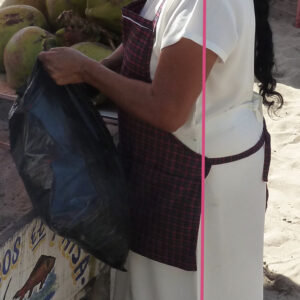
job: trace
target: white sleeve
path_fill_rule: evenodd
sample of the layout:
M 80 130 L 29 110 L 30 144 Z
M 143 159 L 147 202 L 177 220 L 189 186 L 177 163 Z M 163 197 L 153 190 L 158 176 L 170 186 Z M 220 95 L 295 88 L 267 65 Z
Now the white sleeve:
M 176 43 L 182 38 L 187 38 L 203 46 L 203 0 L 188 0 L 184 1 L 180 0 L 173 0 L 173 2 L 166 14 L 166 23 L 162 36 L 161 49 Z M 206 16 L 207 20 L 206 31 L 207 36 L 206 41 L 207 48 L 211 50 L 217 54 L 223 62 L 225 62 L 236 45 L 238 38 L 238 29 L 236 23 L 236 17 L 230 3 L 230 0 L 207 0 L 207 12 Z

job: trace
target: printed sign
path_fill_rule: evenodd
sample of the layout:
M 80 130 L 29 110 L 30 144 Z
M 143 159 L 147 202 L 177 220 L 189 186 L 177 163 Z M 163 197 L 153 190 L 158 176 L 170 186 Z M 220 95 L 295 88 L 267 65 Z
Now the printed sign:
M 7 300 L 15 299 L 20 300 L 27 299 L 34 300 L 62 300 L 74 299 L 74 297 L 105 265 L 81 249 L 78 245 L 71 241 L 61 237 L 52 232 L 40 219 L 35 219 L 33 222 L 26 226 L 11 239 L 0 250 L 0 300 Z

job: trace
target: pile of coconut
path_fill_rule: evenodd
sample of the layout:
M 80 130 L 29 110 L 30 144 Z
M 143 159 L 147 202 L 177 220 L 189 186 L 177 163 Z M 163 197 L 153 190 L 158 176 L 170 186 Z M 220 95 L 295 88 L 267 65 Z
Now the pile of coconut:
M 17 90 L 23 86 L 31 73 L 38 55 L 42 51 L 46 51 L 53 47 L 64 46 L 73 47 L 90 57 L 98 61 L 109 55 L 112 51 L 121 41 L 121 8 L 132 0 L 5 0 L 0 9 L 0 72 L 6 73 L 6 78 L 7 82 L 12 88 Z

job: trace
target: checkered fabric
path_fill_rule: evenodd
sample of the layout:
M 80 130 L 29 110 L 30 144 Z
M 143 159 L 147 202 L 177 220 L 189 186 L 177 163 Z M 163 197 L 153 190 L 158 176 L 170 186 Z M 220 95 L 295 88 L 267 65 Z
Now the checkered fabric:
M 130 187 L 130 205 L 132 237 L 131 242 L 131 250 L 151 259 L 186 270 L 193 271 L 197 270 L 196 261 L 196 249 L 201 210 L 201 156 L 187 147 L 171 134 L 151 126 L 139 120 L 123 111 L 119 111 L 119 131 L 120 137 L 119 150 L 123 160 Z M 151 83 L 150 70 L 150 62 L 155 35 L 155 29 L 161 10 L 161 6 L 153 21 L 147 20 L 138 15 L 146 1 L 136 1 L 123 8 L 123 34 L 124 56 L 121 72 L 124 76 Z M 257 151 L 264 144 L 265 124 L 264 133 L 258 143 L 250 149 L 238 155 L 229 157 L 212 159 L 206 158 L 206 177 L 213 164 L 225 163 L 246 157 Z M 267 170 L 266 164 L 264 177 L 266 180 Z

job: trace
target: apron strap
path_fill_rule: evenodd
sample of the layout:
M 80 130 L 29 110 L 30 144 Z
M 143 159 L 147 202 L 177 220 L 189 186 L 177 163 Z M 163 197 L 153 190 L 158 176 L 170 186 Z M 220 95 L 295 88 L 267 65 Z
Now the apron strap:
M 208 162 L 209 168 L 213 165 L 228 163 L 242 159 L 247 157 L 255 153 L 256 152 L 265 144 L 265 155 L 264 160 L 263 175 L 262 177 L 263 181 L 268 181 L 268 176 L 270 164 L 271 156 L 270 134 L 267 131 L 265 119 L 263 119 L 263 132 L 259 140 L 254 146 L 247 150 L 241 153 L 235 155 L 223 157 L 213 158 L 207 158 L 206 160 L 207 164 Z
M 267 130 L 265 122 L 265 118 L 264 121 L 264 126 L 265 144 L 265 154 L 264 159 L 263 176 L 263 180 L 266 182 L 268 182 L 268 177 L 270 165 L 271 157 L 271 137 L 268 131 Z M 265 213 L 266 211 L 268 206 L 269 192 L 268 188 L 268 184 L 266 184 L 266 198 Z
M 264 120 L 264 127 L 265 145 L 265 154 L 264 161 L 263 176 L 263 180 L 267 182 L 268 180 L 268 176 L 270 164 L 271 158 L 271 138 L 269 132 L 267 131 L 265 119 Z
M 217 165 L 221 164 L 228 163 L 242 159 L 247 157 L 253 154 L 259 150 L 263 145 L 265 141 L 265 128 L 264 126 L 263 132 L 259 140 L 255 145 L 241 153 L 230 156 L 221 157 L 213 158 L 208 158 L 207 160 L 213 165 Z
M 162 2 L 158 10 L 155 15 L 155 17 L 153 21 L 153 32 L 155 31 L 160 15 L 164 4 L 166 0 L 162 0 Z
M 268 185 L 266 183 L 266 199 L 265 212 L 266 212 L 268 205 L 269 193 L 268 189 Z

